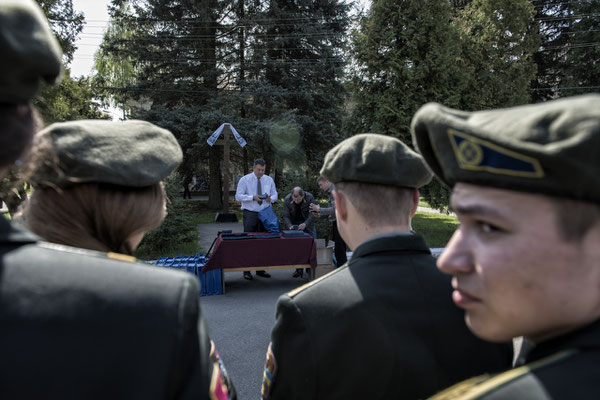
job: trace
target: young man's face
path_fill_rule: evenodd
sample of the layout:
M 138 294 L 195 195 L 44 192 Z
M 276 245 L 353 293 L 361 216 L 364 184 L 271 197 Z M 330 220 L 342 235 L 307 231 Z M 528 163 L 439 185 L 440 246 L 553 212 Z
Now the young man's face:
M 538 342 L 576 328 L 597 319 L 600 314 L 600 247 L 597 243 L 600 237 L 598 224 L 583 239 L 568 242 L 560 238 L 555 220 L 556 212 L 550 197 L 460 183 L 454 187 L 451 204 L 461 223 L 438 261 L 438 266 L 442 271 L 453 275 L 453 301 L 466 311 L 465 319 L 470 329 L 482 338 L 494 341 L 505 341 L 517 336 L 524 335 Z
M 323 181 L 318 181 L 318 184 L 321 190 L 326 191 L 328 190 L 331 185 L 331 182 L 327 180 L 321 180 Z
M 253 171 L 257 178 L 260 178 L 264 175 L 265 171 L 265 165 L 256 164 L 253 168 Z

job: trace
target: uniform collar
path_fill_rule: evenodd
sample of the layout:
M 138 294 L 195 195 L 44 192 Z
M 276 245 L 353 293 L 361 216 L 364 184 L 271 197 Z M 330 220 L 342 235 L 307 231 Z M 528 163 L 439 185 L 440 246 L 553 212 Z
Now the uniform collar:
M 35 243 L 40 239 L 32 233 L 20 227 L 15 224 L 12 224 L 3 217 L 0 217 L 0 243 Z
M 574 331 L 543 342 L 535 346 L 526 357 L 528 363 L 550 355 L 565 349 L 598 349 L 600 346 L 600 320 L 596 320 L 590 324 Z
M 430 254 L 430 251 L 425 242 L 424 238 L 420 234 L 409 232 L 392 232 L 372 237 L 358 246 L 356 250 L 353 251 L 351 260 L 357 258 L 366 256 L 373 253 L 378 253 L 390 251 L 398 252 Z

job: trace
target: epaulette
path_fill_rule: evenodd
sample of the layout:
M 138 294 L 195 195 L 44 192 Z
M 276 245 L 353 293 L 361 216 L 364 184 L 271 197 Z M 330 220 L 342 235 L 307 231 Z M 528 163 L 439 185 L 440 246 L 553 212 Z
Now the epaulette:
M 330 272 L 301 286 L 298 287 L 287 293 L 287 296 L 292 297 L 293 297 L 300 293 L 316 284 L 325 278 L 326 278 L 335 274 L 345 269 L 346 269 L 348 264 L 345 264 L 344 266 L 337 268 Z
M 429 400 L 476 400 L 481 398 L 499 388 L 521 377 L 538 368 L 546 366 L 562 360 L 572 355 L 578 351 L 574 349 L 570 349 L 559 352 L 547 357 L 531 363 L 507 371 L 496 375 L 491 375 L 487 374 L 468 379 L 453 386 L 429 398 Z
M 107 259 L 111 259 L 128 262 L 136 262 L 136 258 L 134 257 L 123 254 L 111 252 L 104 252 L 74 247 L 65 245 L 42 241 L 38 242 L 39 247 L 75 254 L 94 257 Z

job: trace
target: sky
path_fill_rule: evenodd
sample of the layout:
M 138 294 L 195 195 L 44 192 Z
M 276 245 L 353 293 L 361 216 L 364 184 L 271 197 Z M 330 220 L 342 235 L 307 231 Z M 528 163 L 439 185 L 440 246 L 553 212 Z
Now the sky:
M 103 34 L 108 24 L 108 15 L 107 6 L 111 0 L 73 0 L 73 6 L 76 11 L 83 12 L 86 22 L 83 30 L 76 42 L 77 50 L 74 54 L 73 62 L 71 64 L 71 77 L 89 76 L 93 69 L 93 57 L 99 46 L 102 40 Z
M 93 57 L 101 42 L 109 20 L 107 8 L 111 0 L 73 0 L 73 6 L 76 11 L 84 12 L 86 23 L 83 30 L 76 42 L 77 50 L 74 54 L 73 62 L 71 64 L 71 77 L 88 76 L 93 72 Z M 358 0 L 363 7 L 368 6 L 370 0 Z

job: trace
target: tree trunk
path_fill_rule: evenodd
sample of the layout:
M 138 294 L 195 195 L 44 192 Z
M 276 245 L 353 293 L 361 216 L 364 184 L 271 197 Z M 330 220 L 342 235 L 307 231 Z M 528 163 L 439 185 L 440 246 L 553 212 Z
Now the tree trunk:
M 222 199 L 221 164 L 221 153 L 220 146 L 212 146 L 209 152 L 209 189 L 208 208 L 211 210 L 217 211 L 221 210 L 223 206 Z

